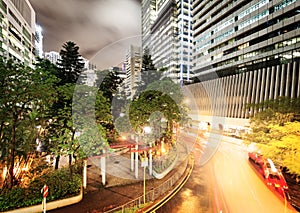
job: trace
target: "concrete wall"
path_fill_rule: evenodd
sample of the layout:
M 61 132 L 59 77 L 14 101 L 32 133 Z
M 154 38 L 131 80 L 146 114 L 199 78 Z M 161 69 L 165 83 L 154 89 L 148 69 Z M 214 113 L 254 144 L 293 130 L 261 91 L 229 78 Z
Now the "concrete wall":
M 193 99 L 194 106 L 192 106 L 193 110 L 191 113 L 195 120 L 208 121 L 222 122 L 235 124 L 248 124 L 248 120 L 250 116 L 256 113 L 254 108 L 247 107 L 248 104 L 257 104 L 270 99 L 275 99 L 281 96 L 296 98 L 300 98 L 300 86 L 299 61 L 291 63 L 268 67 L 225 77 L 184 86 L 184 90 L 190 95 L 189 99 Z M 262 110 L 263 108 L 257 110 Z

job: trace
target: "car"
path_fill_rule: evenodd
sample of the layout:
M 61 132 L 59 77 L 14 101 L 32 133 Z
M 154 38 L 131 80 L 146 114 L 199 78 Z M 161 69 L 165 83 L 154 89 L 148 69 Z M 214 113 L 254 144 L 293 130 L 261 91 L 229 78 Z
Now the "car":
M 268 186 L 274 187 L 275 190 L 279 192 L 282 196 L 285 196 L 287 192 L 288 188 L 288 186 L 283 175 L 280 170 L 278 170 L 272 160 L 268 158 L 269 159 L 266 158 L 261 154 L 257 152 L 250 152 L 248 153 L 249 159 L 250 161 L 255 164 L 255 169 L 263 176 L 265 181 Z

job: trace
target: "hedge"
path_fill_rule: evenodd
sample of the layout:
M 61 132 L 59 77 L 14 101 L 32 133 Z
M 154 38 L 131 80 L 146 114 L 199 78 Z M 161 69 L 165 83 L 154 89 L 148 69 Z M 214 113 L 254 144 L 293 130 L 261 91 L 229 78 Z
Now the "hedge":
M 58 170 L 52 171 L 44 175 L 37 178 L 30 183 L 28 188 L 14 187 L 9 190 L 4 188 L 0 193 L 0 212 L 35 205 L 42 203 L 43 197 L 41 191 L 45 183 L 48 187 L 48 192 L 47 201 L 51 201 L 70 197 L 76 195 L 80 194 L 81 180 L 81 176 L 78 174 L 73 174 L 73 180 L 70 179 L 70 174 L 68 169 L 62 169 Z

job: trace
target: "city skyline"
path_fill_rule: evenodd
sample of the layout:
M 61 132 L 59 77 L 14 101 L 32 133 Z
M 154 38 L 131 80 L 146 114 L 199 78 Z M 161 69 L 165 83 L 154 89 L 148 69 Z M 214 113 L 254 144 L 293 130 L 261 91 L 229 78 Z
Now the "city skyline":
M 136 0 L 131 0 L 119 1 L 115 0 L 109 1 L 100 1 L 96 0 L 86 1 L 72 1 L 68 0 L 64 1 L 56 0 L 51 1 L 41 0 L 29 0 L 36 13 L 36 21 L 43 29 L 43 34 L 44 38 L 43 43 L 45 52 L 54 51 L 59 52 L 65 42 L 69 41 L 73 41 L 80 47 L 79 51 L 82 56 L 90 60 L 94 63 L 101 69 L 116 65 L 125 59 L 126 50 L 132 41 L 132 38 L 139 38 L 141 29 L 140 18 L 140 1 Z

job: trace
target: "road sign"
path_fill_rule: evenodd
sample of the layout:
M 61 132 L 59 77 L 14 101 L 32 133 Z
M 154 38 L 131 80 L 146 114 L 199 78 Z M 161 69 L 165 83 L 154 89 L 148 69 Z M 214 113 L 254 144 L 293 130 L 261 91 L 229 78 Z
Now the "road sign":
M 142 158 L 141 161 L 141 167 L 147 167 L 148 165 L 148 158 Z

